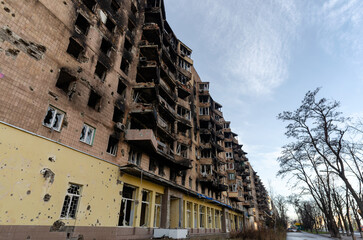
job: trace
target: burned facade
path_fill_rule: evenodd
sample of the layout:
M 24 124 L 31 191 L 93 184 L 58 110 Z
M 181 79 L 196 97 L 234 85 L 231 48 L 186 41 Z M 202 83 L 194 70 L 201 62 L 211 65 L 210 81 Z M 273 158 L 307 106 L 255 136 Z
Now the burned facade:
M 178 39 L 166 20 L 163 0 L 66 0 L 62 1 L 40 0 L 18 1 L 10 0 L 1 3 L 0 53 L 2 57 L 0 69 L 0 123 L 0 232 L 9 239 L 139 239 L 164 236 L 174 238 L 180 238 L 212 234 L 226 234 L 246 228 L 255 228 L 262 225 L 267 206 L 265 189 L 251 166 L 228 121 L 223 118 L 222 105 L 215 101 L 209 93 L 209 83 L 201 80 L 193 66 L 192 50 Z

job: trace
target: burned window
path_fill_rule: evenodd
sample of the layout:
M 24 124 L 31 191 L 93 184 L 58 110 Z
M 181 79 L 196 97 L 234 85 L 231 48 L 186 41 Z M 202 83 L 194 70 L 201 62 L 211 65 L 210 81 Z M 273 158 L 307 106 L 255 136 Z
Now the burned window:
M 199 183 L 197 179 L 196 178 L 195 184 L 196 188 L 195 188 L 197 192 L 199 189 Z
M 104 80 L 106 75 L 107 69 L 105 65 L 104 65 L 99 61 L 98 60 L 95 70 L 96 77 L 97 75 L 101 80 L 102 81 Z
M 225 148 L 232 148 L 232 142 L 225 142 Z
M 135 190 L 137 190 L 133 187 L 124 185 L 122 193 L 122 197 L 120 213 L 119 221 L 118 225 L 121 226 L 133 226 L 134 213 L 135 207 Z
M 101 96 L 96 92 L 93 90 L 91 90 L 88 102 L 88 106 L 97 110 L 99 109 L 99 105 L 101 100 Z
M 60 131 L 61 127 L 65 114 L 65 113 L 51 106 L 49 106 L 47 112 L 47 113 L 43 121 L 43 125 L 46 127 L 47 127 L 56 131 Z
M 126 88 L 126 84 L 120 79 L 119 79 L 117 91 L 117 93 L 121 95 L 122 93 L 123 95 L 123 93 Z
M 132 45 L 130 41 L 126 38 L 125 37 L 124 48 L 125 49 L 129 52 L 131 52 L 132 48 Z
M 127 76 L 129 68 L 129 64 L 127 60 L 124 58 L 122 58 L 121 65 L 120 64 L 120 68 Z
M 116 137 L 110 136 L 109 135 L 109 139 L 107 148 L 106 152 L 114 156 L 118 155 L 117 154 L 118 146 L 118 139 L 114 138 Z
M 67 53 L 74 57 L 74 58 L 78 59 L 81 53 L 83 52 L 84 48 L 76 41 L 72 38 L 69 38 L 69 44 L 67 49 Z
M 178 105 L 177 108 L 177 114 L 182 117 L 186 119 L 190 120 L 190 111 L 183 107 Z
M 69 184 L 62 208 L 60 217 L 62 218 L 69 219 L 74 219 L 76 218 L 76 214 L 80 199 L 81 195 L 81 186 L 76 184 Z
M 183 171 L 181 178 L 181 182 L 184 187 L 185 185 L 186 177 L 186 173 L 184 172 Z
M 96 4 L 95 0 L 82 0 L 82 1 L 87 8 L 93 12 L 94 8 Z
M 112 0 L 111 2 L 111 6 L 110 4 L 112 11 L 113 9 L 116 13 L 118 10 L 119 8 L 120 10 L 120 5 L 119 4 L 116 0 Z
M 131 11 L 134 16 L 136 16 L 137 12 L 137 8 L 136 7 L 132 2 L 131 7 Z
M 139 166 L 141 161 L 142 154 L 141 153 L 134 150 L 130 150 L 129 155 L 129 163 L 131 163 Z
M 85 35 L 86 35 L 89 29 L 90 25 L 88 21 L 85 17 L 80 14 L 79 13 L 75 23 L 76 30 L 77 30 L 81 33 Z
M 154 171 L 156 170 L 157 166 L 157 160 L 153 158 L 150 158 L 149 163 L 149 171 L 155 172 Z
M 116 106 L 114 108 L 113 119 L 112 117 L 113 122 L 121 122 L 123 117 L 123 113 L 125 113 Z
M 159 163 L 158 166 L 158 174 L 161 176 L 165 176 L 164 167 L 163 163 L 161 161 L 157 162 Z
M 134 23 L 133 23 L 131 19 L 128 19 L 128 28 L 130 32 L 133 32 L 134 31 L 136 27 Z
M 80 141 L 90 145 L 94 144 L 93 143 L 95 131 L 95 128 L 92 127 L 86 124 L 84 124 L 82 128 L 80 139 Z
M 116 26 L 114 22 L 108 17 L 105 24 L 106 28 L 112 33 L 114 30 Z
M 171 169 L 170 170 L 170 181 L 176 182 L 176 177 L 177 175 L 175 170 Z
M 111 42 L 110 42 L 104 38 L 103 37 L 100 48 L 101 52 L 103 52 L 105 55 L 110 56 L 111 51 L 112 47 L 112 46 Z
M 68 93 L 71 83 L 76 81 L 76 77 L 73 76 L 68 73 L 65 69 L 61 69 L 59 75 L 59 76 L 56 83 L 56 87 L 60 88 L 62 90 L 67 93 Z
M 147 227 L 148 225 L 149 211 L 150 199 L 150 195 L 149 191 L 143 190 L 142 193 L 141 209 L 140 222 L 140 226 L 143 227 Z

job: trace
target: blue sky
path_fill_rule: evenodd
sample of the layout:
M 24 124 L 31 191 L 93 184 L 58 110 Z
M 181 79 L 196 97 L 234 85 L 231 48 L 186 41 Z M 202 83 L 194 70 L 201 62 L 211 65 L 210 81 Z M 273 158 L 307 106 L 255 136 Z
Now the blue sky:
M 267 187 L 271 184 L 275 194 L 289 195 L 290 191 L 286 181 L 274 177 L 279 168 L 276 160 L 283 145 L 288 142 L 284 135 L 284 124 L 275 117 L 282 111 L 296 109 L 307 91 L 322 87 L 320 96 L 339 100 L 342 106 L 341 110 L 347 115 L 363 116 L 362 106 L 363 98 L 363 0 L 332 0 L 326 1 L 312 0 L 308 1 L 290 0 L 165 0 L 167 19 L 177 37 L 193 50 L 192 56 L 194 65 L 202 80 L 211 82 L 210 90 L 214 99 L 223 105 L 224 118 L 232 122 L 231 129 L 239 135 L 239 142 L 243 144 L 251 163 Z

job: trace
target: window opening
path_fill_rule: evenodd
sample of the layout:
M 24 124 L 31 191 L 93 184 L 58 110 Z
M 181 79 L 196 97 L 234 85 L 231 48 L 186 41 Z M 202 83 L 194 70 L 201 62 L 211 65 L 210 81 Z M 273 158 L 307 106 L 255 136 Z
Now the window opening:
M 234 168 L 234 162 L 228 162 L 227 165 L 227 169 L 229 170 L 233 170 Z
M 124 58 L 122 58 L 121 65 L 120 64 L 120 68 L 127 76 L 129 68 L 129 64 L 127 60 Z
M 124 91 L 126 88 L 126 86 L 121 79 L 119 79 L 117 91 L 117 93 L 121 95 Z
M 105 25 L 108 30 L 112 33 L 114 30 L 116 26 L 114 22 L 108 17 L 107 18 Z
M 135 192 L 135 188 L 124 185 L 122 193 L 121 210 L 120 208 L 119 226 L 132 226 L 133 224 L 134 212 Z
M 133 32 L 135 29 L 136 28 L 134 22 L 133 24 L 132 20 L 128 19 L 128 28 L 130 32 Z
M 100 49 L 105 55 L 110 56 L 111 51 L 112 47 L 112 46 L 111 42 L 107 40 L 104 38 L 103 37 L 101 44 Z
M 108 68 L 99 61 L 97 61 L 97 66 L 96 64 L 95 72 L 96 76 L 98 76 L 102 82 L 104 80 L 106 75 L 107 69 Z
M 101 98 L 101 97 L 98 93 L 93 90 L 91 90 L 88 102 L 88 106 L 96 110 L 98 110 Z
M 189 188 L 192 189 L 192 179 L 193 178 L 189 177 Z
M 82 0 L 82 1 L 86 6 L 87 8 L 93 12 L 94 7 L 96 4 L 95 0 Z
M 140 165 L 141 158 L 142 154 L 139 152 L 132 150 L 130 150 L 129 157 L 129 162 L 136 165 Z
M 227 159 L 229 159 L 233 158 L 233 153 L 231 152 L 226 152 L 225 154 Z
M 160 227 L 161 219 L 161 199 L 162 195 L 160 194 L 156 194 L 155 199 L 155 205 L 154 222 L 154 227 L 158 228 Z
M 47 113 L 43 121 L 43 124 L 44 126 L 52 129 L 59 132 L 61 128 L 62 123 L 65 115 L 65 113 L 51 106 L 49 106 L 47 112 Z
M 92 127 L 86 124 L 84 124 L 81 132 L 80 141 L 90 145 L 94 144 L 93 143 L 95 131 L 95 128 Z
M 160 161 L 159 160 L 158 169 L 158 174 L 161 176 L 165 176 L 164 167 L 163 163 Z
M 66 193 L 60 217 L 62 218 L 69 219 L 75 219 L 76 217 L 76 213 L 79 203 L 81 195 L 81 186 L 76 184 L 69 184 L 69 186 Z
M 203 108 L 199 108 L 200 112 L 199 115 L 209 115 L 209 108 L 207 107 L 201 107 Z
M 191 65 L 187 62 L 184 60 L 180 58 L 179 59 L 179 67 L 180 67 L 187 71 L 190 71 Z
M 126 38 L 125 37 L 124 48 L 125 49 L 129 52 L 131 52 L 133 44 L 132 46 L 131 42 Z
M 192 215 L 191 210 L 192 204 L 191 202 L 187 202 L 186 217 L 186 224 L 187 222 L 186 226 L 187 228 L 191 228 L 192 226 L 191 227 L 192 223 L 191 221 L 192 219 Z
M 170 181 L 171 181 L 175 182 L 176 180 L 176 175 L 177 175 L 175 171 L 171 169 L 170 170 Z
M 85 35 L 87 35 L 87 33 L 89 29 L 90 25 L 88 21 L 85 17 L 80 14 L 78 14 L 75 24 L 76 30 L 77 30 L 81 33 Z
M 123 111 L 121 110 L 116 106 L 114 108 L 113 119 L 112 117 L 113 122 L 121 122 L 123 117 Z
M 208 91 L 209 89 L 209 83 L 201 83 L 203 84 L 199 84 L 199 90 L 202 91 Z
M 56 87 L 60 88 L 62 90 L 67 93 L 69 92 L 70 85 L 77 80 L 76 77 L 73 76 L 63 69 L 61 69 L 59 75 L 59 76 L 56 83 Z
M 109 136 L 108 144 L 106 152 L 114 156 L 118 155 L 117 154 L 118 146 L 118 139 L 112 136 Z
M 140 222 L 140 226 L 143 227 L 147 227 L 148 223 L 149 211 L 149 198 L 150 196 L 149 191 L 143 190 L 142 193 L 141 211 Z
M 67 50 L 65 51 L 76 59 L 78 59 L 80 55 L 84 49 L 79 43 L 72 38 L 69 38 L 69 44 Z
M 137 12 L 137 8 L 136 7 L 132 2 L 131 7 L 131 11 L 134 16 L 136 16 Z
M 205 212 L 205 208 L 204 206 L 200 206 L 199 210 L 200 218 L 200 228 L 204 228 L 205 226 L 205 214 L 204 210 Z
M 198 214 L 197 216 L 198 212 L 197 214 L 198 209 L 198 205 L 196 204 L 194 204 L 194 228 L 197 228 L 197 222 Z
M 228 148 L 232 148 L 232 142 L 225 142 L 225 147 Z
M 149 171 L 155 172 L 154 171 L 156 170 L 157 166 L 157 160 L 153 158 L 150 158 L 149 163 Z
M 234 173 L 230 173 L 228 174 L 229 180 L 235 180 L 235 174 Z
M 117 10 L 120 9 L 120 6 L 118 2 L 114 0 L 112 0 L 111 3 L 111 7 L 115 12 L 119 11 Z

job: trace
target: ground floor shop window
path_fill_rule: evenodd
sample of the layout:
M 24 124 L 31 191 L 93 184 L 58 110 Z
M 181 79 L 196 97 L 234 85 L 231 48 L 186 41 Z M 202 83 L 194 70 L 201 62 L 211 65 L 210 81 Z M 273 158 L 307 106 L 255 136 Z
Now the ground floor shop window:
M 219 217 L 220 213 L 219 210 L 215 210 L 215 228 L 219 228 L 218 229 L 220 228 Z
M 194 204 L 194 228 L 197 228 L 198 224 L 197 226 L 197 222 L 198 214 L 197 215 L 198 205 L 196 204 Z
M 133 222 L 135 207 L 135 195 L 136 189 L 130 186 L 124 186 L 123 189 L 122 193 L 121 210 L 120 208 L 119 226 L 133 226 Z
M 146 227 L 148 225 L 149 211 L 149 195 L 150 197 L 149 191 L 143 190 L 142 193 L 142 200 L 140 222 L 140 226 L 142 227 Z
M 191 223 L 192 219 L 191 212 L 192 203 L 188 202 L 187 201 L 186 212 L 186 226 L 187 228 L 191 228 L 192 226 L 192 221 Z
M 199 210 L 200 220 L 200 228 L 204 228 L 205 226 L 205 208 L 204 206 L 200 206 Z
M 154 227 L 158 228 L 160 227 L 161 219 L 161 196 L 163 195 L 159 194 L 156 194 L 155 199 L 155 205 L 154 222 Z

